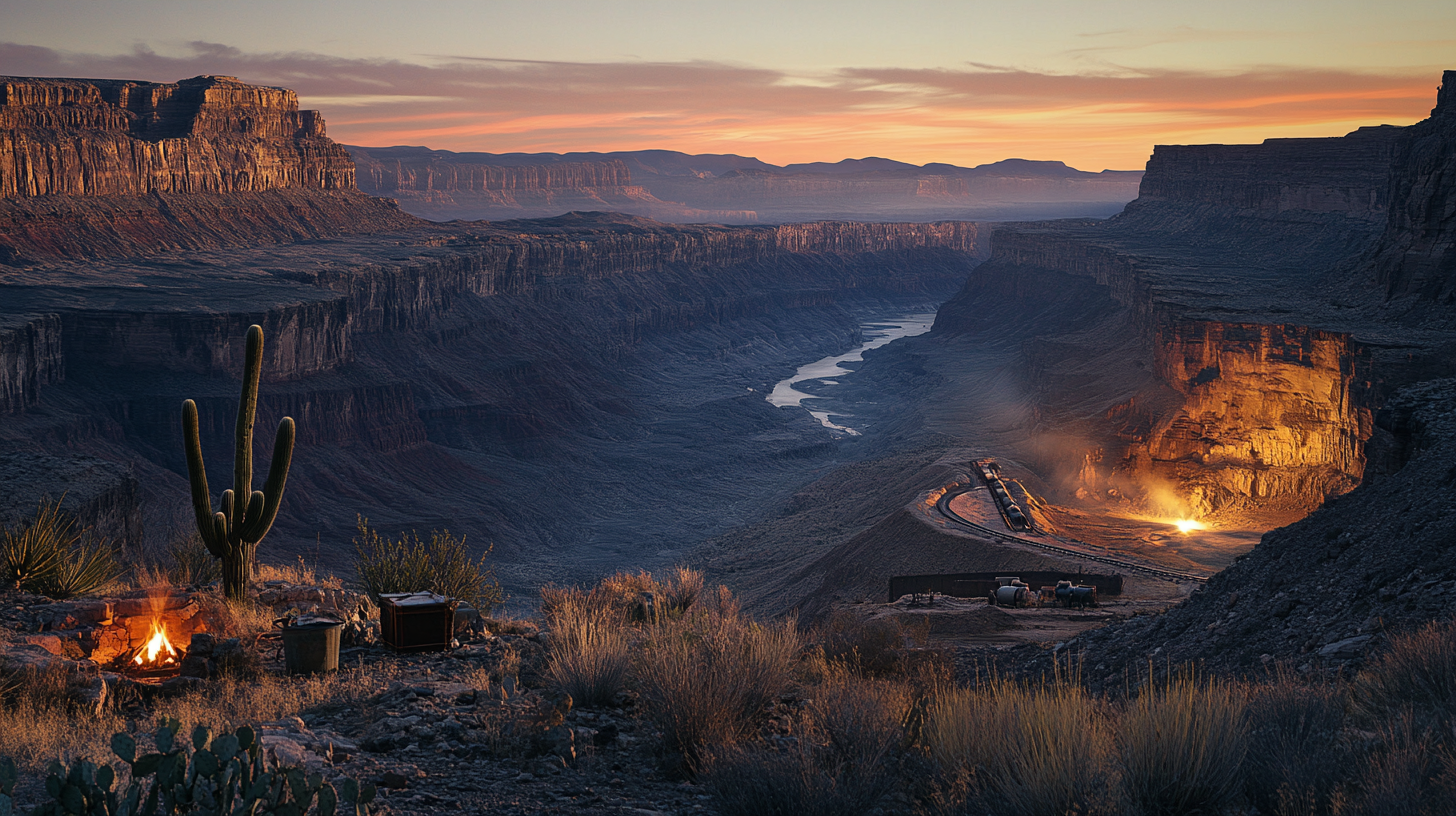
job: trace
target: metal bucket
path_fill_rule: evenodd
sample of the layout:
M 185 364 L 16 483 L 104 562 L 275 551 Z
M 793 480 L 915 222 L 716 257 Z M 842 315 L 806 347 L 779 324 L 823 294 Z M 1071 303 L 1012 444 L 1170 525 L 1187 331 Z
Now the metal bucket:
M 282 633 L 285 667 L 288 674 L 307 674 L 338 670 L 342 628 L 343 623 L 311 623 L 302 625 L 284 627 Z

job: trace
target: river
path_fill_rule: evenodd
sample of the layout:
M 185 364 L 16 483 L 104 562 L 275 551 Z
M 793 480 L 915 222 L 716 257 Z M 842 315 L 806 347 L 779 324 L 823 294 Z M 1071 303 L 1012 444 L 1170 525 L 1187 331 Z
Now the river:
M 929 331 L 935 320 L 935 312 L 905 315 L 897 318 L 864 323 L 861 327 L 865 341 L 844 354 L 827 357 L 800 367 L 793 376 L 779 382 L 767 397 L 768 402 L 779 407 L 791 406 L 804 408 L 826 428 L 841 434 L 858 436 L 860 432 L 849 426 L 836 423 L 831 416 L 841 420 L 854 418 L 852 414 L 815 410 L 803 401 L 822 398 L 817 395 L 798 390 L 795 386 L 801 383 L 817 381 L 818 385 L 831 386 L 838 384 L 838 380 L 853 374 L 853 370 L 841 365 L 862 361 L 865 352 L 879 348 L 901 338 L 915 336 Z

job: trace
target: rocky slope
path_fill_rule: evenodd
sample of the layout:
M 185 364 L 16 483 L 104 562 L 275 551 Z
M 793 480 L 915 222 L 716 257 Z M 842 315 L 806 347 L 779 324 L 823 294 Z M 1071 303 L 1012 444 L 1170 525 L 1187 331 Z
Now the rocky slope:
M 150 251 L 282 241 L 408 227 L 413 220 L 384 202 L 361 196 L 355 189 L 353 163 L 345 150 L 327 138 L 323 120 L 317 111 L 300 111 L 294 91 L 248 85 L 229 77 L 201 76 L 171 84 L 129 81 L 0 77 L 0 260 L 14 264 L 29 258 L 114 256 Z
M 1452 500 L 1456 469 L 1456 380 L 1431 381 L 1402 391 L 1383 408 L 1379 421 L 1396 451 L 1351 494 L 1328 502 L 1300 522 L 1267 534 L 1260 544 L 1183 603 L 1160 615 L 1141 616 L 1077 638 L 1063 647 L 1082 661 L 1093 686 L 1117 688 L 1132 676 L 1188 664 L 1227 674 L 1260 675 L 1278 665 L 1303 673 L 1344 671 L 1358 666 L 1387 643 L 1391 634 L 1411 631 L 1448 615 L 1456 589 L 1456 558 L 1449 543 L 1456 537 L 1456 503 Z M 1048 652 L 1039 648 L 1000 656 L 1005 667 L 1030 673 L 1051 670 Z

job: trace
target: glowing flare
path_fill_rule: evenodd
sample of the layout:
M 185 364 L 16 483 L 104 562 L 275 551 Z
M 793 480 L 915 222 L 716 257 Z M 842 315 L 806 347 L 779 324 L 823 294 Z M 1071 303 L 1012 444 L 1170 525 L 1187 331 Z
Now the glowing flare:
M 151 625 L 151 634 L 146 643 L 135 657 L 133 662 L 140 666 L 147 667 L 174 664 L 178 654 L 171 644 L 166 635 L 165 626 L 158 621 L 154 620 Z
M 1179 519 L 1173 522 L 1180 532 L 1186 535 L 1192 531 L 1207 529 L 1205 523 L 1190 519 Z

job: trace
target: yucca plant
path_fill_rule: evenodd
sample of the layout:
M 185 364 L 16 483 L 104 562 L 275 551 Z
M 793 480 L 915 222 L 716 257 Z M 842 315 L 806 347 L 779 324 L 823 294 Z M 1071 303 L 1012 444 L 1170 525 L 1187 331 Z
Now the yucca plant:
M 113 549 L 105 539 L 86 540 L 91 537 L 84 533 L 60 559 L 58 567 L 47 576 L 36 581 L 36 591 L 50 598 L 61 599 L 94 593 L 118 579 L 125 570 L 118 562 Z
M 94 537 L 90 528 L 76 529 L 75 519 L 61 510 L 60 502 L 43 500 L 29 523 L 18 530 L 6 530 L 4 536 L 5 577 L 24 590 L 60 599 L 92 593 L 116 580 L 123 572 L 108 541 Z
M 3 536 L 3 546 L 5 577 L 7 581 L 28 590 L 38 581 L 46 579 L 59 568 L 63 555 L 73 539 L 70 532 L 75 522 L 60 510 L 60 501 L 41 500 L 33 520 L 17 529 L 5 529 Z

